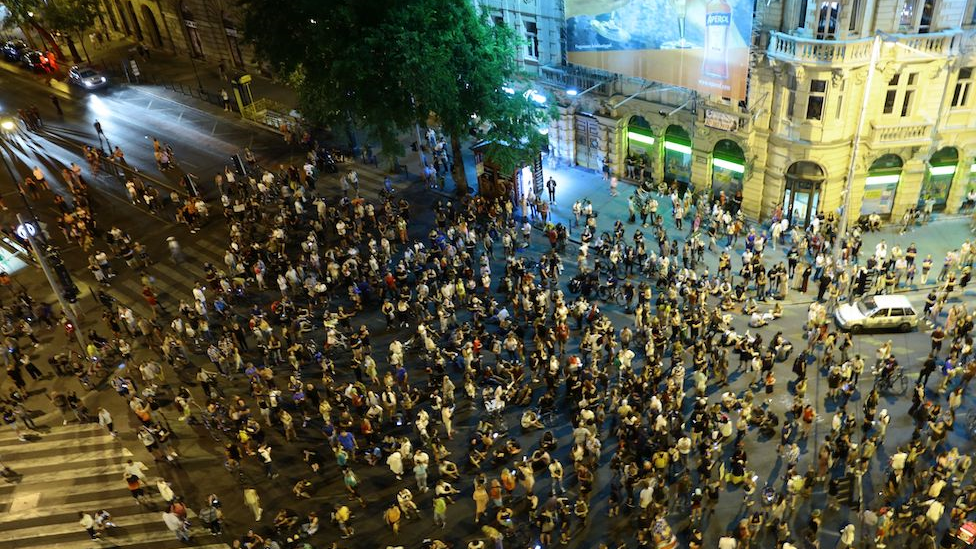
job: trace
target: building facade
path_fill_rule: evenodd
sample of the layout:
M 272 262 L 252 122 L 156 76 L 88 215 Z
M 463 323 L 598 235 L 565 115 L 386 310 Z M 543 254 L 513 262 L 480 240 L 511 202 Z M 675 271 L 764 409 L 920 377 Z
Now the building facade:
M 155 50 L 161 50 L 172 54 L 189 56 L 214 63 L 223 63 L 227 70 L 252 68 L 257 66 L 251 47 L 245 44 L 239 33 L 243 25 L 239 16 L 237 3 L 232 0 L 100 0 L 104 4 L 100 22 L 102 27 L 111 34 L 128 36 Z
M 604 161 L 625 179 L 643 163 L 651 176 L 731 199 L 740 193 L 742 212 L 751 219 L 768 219 L 778 211 L 800 225 L 817 213 L 840 212 L 847 201 L 850 222 L 872 213 L 897 221 L 908 209 L 930 203 L 935 211 L 958 212 L 976 188 L 976 74 L 976 0 L 774 0 L 756 3 L 747 101 L 736 102 L 683 89 L 554 63 L 538 66 L 539 79 L 558 97 L 560 115 L 550 130 L 550 152 L 563 162 L 600 170 Z M 561 10 L 561 0 L 535 0 L 546 15 Z M 491 8 L 504 17 L 505 2 L 494 1 Z M 539 56 L 550 59 L 563 59 L 561 52 L 550 51 Z M 524 10 L 525 3 L 510 1 L 512 9 Z

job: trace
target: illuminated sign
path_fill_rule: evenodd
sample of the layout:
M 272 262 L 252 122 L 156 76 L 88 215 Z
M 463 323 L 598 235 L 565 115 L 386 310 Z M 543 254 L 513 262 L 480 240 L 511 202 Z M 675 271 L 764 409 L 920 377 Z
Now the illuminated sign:
M 869 186 L 876 185 L 880 185 L 897 184 L 900 180 L 900 174 L 893 174 L 891 175 L 885 175 L 871 176 L 867 177 L 865 181 L 865 185 Z
M 692 154 L 692 148 L 689 146 L 669 141 L 665 141 L 664 148 L 670 150 L 681 153 L 688 154 Z
M 744 165 L 739 164 L 718 158 L 713 158 L 712 163 L 714 167 L 719 167 L 733 172 L 740 173 L 744 173 Z
M 633 131 L 628 131 L 628 139 L 637 142 L 652 145 L 655 143 L 655 139 L 653 137 L 644 135 Z
M 568 61 L 572 63 L 610 72 L 693 89 L 705 94 L 745 100 L 754 4 L 751 0 L 565 0 Z

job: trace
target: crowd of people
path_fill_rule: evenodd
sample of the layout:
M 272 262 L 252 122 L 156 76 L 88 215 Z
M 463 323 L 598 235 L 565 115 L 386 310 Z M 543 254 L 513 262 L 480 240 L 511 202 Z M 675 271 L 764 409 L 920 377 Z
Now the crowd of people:
M 179 219 L 194 229 L 217 230 L 218 216 L 200 216 L 198 202 L 220 204 L 229 237 L 223 258 L 201 264 L 205 275 L 186 296 L 163 296 L 148 273 L 150 262 L 137 241 L 118 228 L 104 232 L 105 248 L 92 256 L 89 267 L 104 287 L 102 324 L 89 332 L 90 353 L 140 354 L 111 383 L 139 422 L 138 441 L 162 465 L 180 460 L 170 422 L 195 423 L 221 447 L 220 465 L 242 484 L 242 498 L 259 526 L 232 531 L 234 548 L 394 546 L 419 516 L 433 517 L 424 547 L 559 546 L 581 539 L 600 547 L 783 548 L 849 546 L 866 539 L 876 547 L 946 547 L 976 508 L 976 492 L 969 477 L 971 446 L 956 447 L 947 440 L 973 374 L 972 317 L 960 296 L 975 257 L 969 241 L 946 256 L 923 312 L 931 324 L 931 352 L 911 393 L 912 436 L 889 440 L 888 380 L 902 369 L 889 341 L 873 357 L 854 354 L 852 336 L 832 327 L 832 311 L 847 299 L 927 280 L 933 259 L 883 243 L 865 254 L 857 230 L 841 235 L 833 216 L 817 216 L 808 227 L 790 227 L 779 214 L 767 227 L 749 227 L 732 201 L 640 188 L 630 199 L 632 217 L 601 233 L 591 204 L 574 205 L 581 241 L 571 245 L 566 227 L 548 222 L 541 240 L 513 197 L 422 198 L 414 205 L 386 184 L 381 198 L 362 196 L 355 172 L 344 173 L 336 189 L 317 188 L 318 146 L 309 145 L 305 165 L 266 170 L 251 161 L 245 174 L 228 168 L 183 203 Z M 816 294 L 800 331 L 764 337 L 758 328 L 777 321 L 793 292 Z M 128 268 L 142 281 L 145 308 L 111 299 L 112 275 Z M 156 487 L 168 504 L 163 520 L 183 540 L 188 502 L 163 481 Z M 220 498 L 202 497 L 199 516 L 213 535 L 222 535 Z M 261 496 L 283 485 L 296 501 L 265 519 Z M 872 468 L 883 471 L 883 488 L 853 504 L 852 489 L 869 484 Z M 601 543 L 586 536 L 597 521 L 596 512 L 616 526 Z M 775 450 L 778 473 L 757 469 L 755 453 Z M 141 503 L 144 478 L 135 467 L 123 479 Z M 306 466 L 301 472 L 276 467 L 280 454 L 299 456 Z M 732 524 L 709 524 L 729 500 L 737 507 Z M 347 497 L 325 507 L 301 503 L 324 492 Z M 98 517 L 83 513 L 81 523 L 93 538 L 99 535 Z M 441 146 L 433 174 L 450 171 L 450 158 Z M 172 236 L 169 262 L 189 262 Z M 775 379 L 783 362 L 792 365 L 793 382 Z M 839 523 L 836 541 L 821 528 L 827 518 Z M 937 367 L 945 374 L 936 391 L 926 388 Z M 821 376 L 828 382 L 824 396 L 809 388 Z M 389 530 L 380 535 L 366 523 L 381 520 Z M 172 406 L 160 405 L 160 394 L 172 395 Z

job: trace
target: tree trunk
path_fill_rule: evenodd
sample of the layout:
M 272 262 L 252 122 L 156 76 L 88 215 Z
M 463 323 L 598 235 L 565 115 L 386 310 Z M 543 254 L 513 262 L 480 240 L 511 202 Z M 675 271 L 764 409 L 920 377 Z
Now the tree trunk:
M 32 50 L 36 50 L 37 48 L 33 37 L 26 26 L 21 25 L 20 28 L 22 32 L 26 39 L 27 43 Z
M 42 38 L 48 45 L 51 52 L 55 54 L 56 58 L 60 61 L 64 61 L 64 54 L 59 45 L 52 34 L 33 20 L 32 19 L 31 24 Z
M 64 35 L 71 56 L 74 63 L 81 63 L 82 59 L 73 40 L 70 35 Z
M 87 52 L 87 48 L 85 44 L 85 38 L 83 34 L 79 33 L 79 41 L 81 44 L 88 64 L 92 63 L 89 53 Z
M 351 114 L 347 114 L 347 119 L 345 129 L 350 149 L 354 158 L 359 156 L 359 144 Z
M 451 144 L 453 160 L 452 173 L 457 189 L 457 195 L 463 196 L 468 194 L 468 185 L 462 155 L 461 143 L 457 135 L 451 135 Z

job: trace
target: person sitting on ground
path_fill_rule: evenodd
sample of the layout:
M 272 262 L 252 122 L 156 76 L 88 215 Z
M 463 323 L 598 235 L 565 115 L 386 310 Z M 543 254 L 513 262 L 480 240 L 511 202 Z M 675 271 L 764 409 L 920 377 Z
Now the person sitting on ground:
M 523 430 L 538 429 L 544 428 L 543 424 L 540 420 L 536 411 L 530 409 L 525 411 L 522 416 L 520 422 Z

